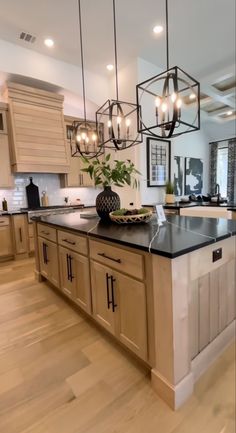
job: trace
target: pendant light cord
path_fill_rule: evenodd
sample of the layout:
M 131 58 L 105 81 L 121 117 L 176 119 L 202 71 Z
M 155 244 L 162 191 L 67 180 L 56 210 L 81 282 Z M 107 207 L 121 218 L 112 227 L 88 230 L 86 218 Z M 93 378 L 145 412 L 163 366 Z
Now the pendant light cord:
M 166 0 L 166 45 L 167 61 L 167 71 L 169 68 L 169 25 L 168 8 L 168 0 Z
M 118 80 L 118 70 L 117 53 L 117 44 L 116 19 L 116 11 L 115 0 L 113 0 L 113 18 L 114 36 L 114 44 L 115 62 L 115 67 L 116 85 L 116 99 L 119 100 Z
M 86 124 L 87 119 L 86 118 L 86 100 L 85 87 L 84 68 L 84 62 L 83 49 L 83 45 L 82 28 L 81 9 L 81 2 L 82 1 L 78 0 L 79 19 L 80 35 L 80 42 L 81 58 L 81 62 L 82 80 L 83 96 L 84 114 L 84 119 Z

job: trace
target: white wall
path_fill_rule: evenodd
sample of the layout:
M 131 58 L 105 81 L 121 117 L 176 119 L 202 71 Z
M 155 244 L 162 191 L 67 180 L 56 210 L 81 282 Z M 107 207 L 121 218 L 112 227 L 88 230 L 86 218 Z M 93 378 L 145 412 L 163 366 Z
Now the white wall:
M 232 120 L 224 123 L 218 123 L 210 121 L 204 123 L 204 129 L 207 133 L 209 137 L 209 141 L 215 141 L 227 139 L 232 138 L 236 136 L 236 120 Z

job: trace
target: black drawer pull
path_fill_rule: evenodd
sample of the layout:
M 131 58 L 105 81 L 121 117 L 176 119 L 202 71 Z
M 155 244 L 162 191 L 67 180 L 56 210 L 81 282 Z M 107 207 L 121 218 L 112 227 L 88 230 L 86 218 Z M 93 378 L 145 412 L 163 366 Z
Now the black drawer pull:
M 62 241 L 67 243 L 71 245 L 76 245 L 76 242 L 70 241 L 66 239 L 62 239 Z
M 121 259 L 115 259 L 106 255 L 105 253 L 98 253 L 98 255 L 105 258 L 118 263 L 121 263 Z
M 40 232 L 46 235 L 50 235 L 50 233 L 48 232 L 42 231 Z
M 112 276 L 111 277 L 111 281 L 112 297 L 112 311 L 115 312 L 115 307 L 116 309 L 117 305 L 115 302 L 114 291 L 114 287 L 113 283 L 117 280 Z
M 47 251 L 48 245 L 43 242 L 42 247 L 43 245 L 43 258 L 44 264 L 48 264 L 49 260 L 48 261 Z
M 19 228 L 19 233 L 20 241 L 22 244 L 22 230 L 23 229 Z

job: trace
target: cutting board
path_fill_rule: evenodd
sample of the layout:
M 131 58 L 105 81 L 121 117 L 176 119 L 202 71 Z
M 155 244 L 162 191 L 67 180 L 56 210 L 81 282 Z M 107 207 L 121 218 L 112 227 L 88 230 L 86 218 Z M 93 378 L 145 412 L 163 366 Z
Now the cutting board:
M 30 208 L 36 208 L 40 207 L 40 203 L 39 192 L 38 186 L 37 186 L 33 183 L 33 179 L 34 178 L 30 177 L 30 184 L 26 186 L 26 191 L 28 206 Z

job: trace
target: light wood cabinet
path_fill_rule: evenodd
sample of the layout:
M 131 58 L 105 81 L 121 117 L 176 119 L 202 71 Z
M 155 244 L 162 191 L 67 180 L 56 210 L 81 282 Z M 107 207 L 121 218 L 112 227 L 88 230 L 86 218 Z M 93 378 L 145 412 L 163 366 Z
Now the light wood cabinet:
M 26 216 L 21 214 L 19 215 L 14 215 L 13 218 L 13 226 L 15 245 L 15 253 L 16 255 L 26 253 L 28 252 L 28 224 Z
M 63 247 L 59 247 L 59 258 L 60 270 L 61 290 L 70 298 L 80 306 L 84 310 L 89 313 L 91 312 L 91 302 L 90 285 L 89 266 L 89 262 L 88 258 L 83 256 L 68 249 Z
M 50 241 L 40 237 L 38 237 L 38 251 L 39 255 L 40 273 L 54 285 L 59 288 L 59 275 L 58 256 L 58 252 L 57 245 Z
M 0 217 L 0 259 L 9 256 L 13 255 L 13 245 L 11 233 L 10 217 L 6 216 L 4 217 Z
M 11 148 L 11 163 L 14 172 L 35 172 L 58 173 L 66 173 L 69 169 L 69 158 L 65 132 L 63 109 L 63 96 L 50 92 L 14 83 L 8 83 L 4 94 L 8 101 L 9 109 L 9 129 L 11 136 L 10 144 Z
M 111 333 L 117 337 L 120 341 L 141 358 L 147 360 L 147 328 L 146 305 L 146 297 L 145 284 L 111 269 L 108 267 L 93 261 L 91 263 L 93 311 L 94 318 L 105 328 Z
M 0 101 L 0 161 L 5 163 L 1 163 L 0 178 L 0 188 L 12 188 L 14 183 L 13 178 L 11 171 L 10 154 L 9 146 L 9 142 L 7 126 L 7 104 L 1 103 Z

